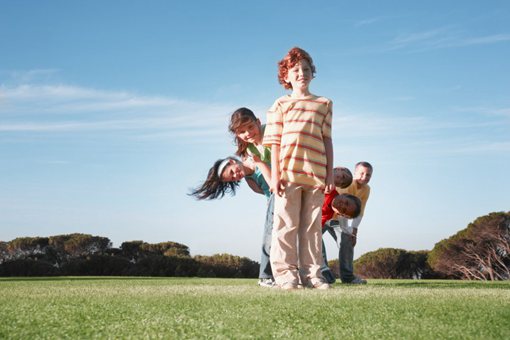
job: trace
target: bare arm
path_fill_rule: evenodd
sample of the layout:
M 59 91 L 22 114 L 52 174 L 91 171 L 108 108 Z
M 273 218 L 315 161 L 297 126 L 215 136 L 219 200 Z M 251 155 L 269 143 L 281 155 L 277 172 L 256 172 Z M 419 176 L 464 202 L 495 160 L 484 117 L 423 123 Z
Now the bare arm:
M 270 191 L 280 196 L 284 195 L 283 194 L 283 189 L 282 185 L 279 160 L 280 156 L 280 145 L 274 143 L 271 147 L 271 178 Z
M 256 193 L 264 195 L 264 193 L 262 189 L 259 186 L 253 179 L 245 177 L 245 179 L 250 188 Z
M 266 182 L 269 186 L 271 183 L 271 169 L 268 164 L 262 161 L 261 160 L 258 156 L 254 155 L 252 156 L 255 166 L 259 169 L 263 176 Z
M 327 175 L 326 180 L 325 193 L 330 193 L 335 188 L 334 184 L 333 167 L 333 148 L 332 139 L 328 137 L 325 137 L 324 140 L 325 149 L 326 153 L 327 165 Z

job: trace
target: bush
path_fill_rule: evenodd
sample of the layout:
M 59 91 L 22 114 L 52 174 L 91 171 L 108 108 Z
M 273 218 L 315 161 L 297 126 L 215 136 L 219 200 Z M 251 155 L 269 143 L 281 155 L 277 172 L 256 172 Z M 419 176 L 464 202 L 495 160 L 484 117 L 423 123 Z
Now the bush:
M 4 262 L 5 263 L 0 264 L 0 276 L 53 276 L 60 275 L 60 271 L 52 264 L 46 261 L 41 260 L 25 259 L 16 259 L 16 260 Z
M 463 279 L 492 280 L 510 280 L 510 212 L 496 212 L 478 218 L 464 229 L 452 236 L 437 243 L 429 255 L 428 262 L 435 271 L 448 278 Z
M 387 248 L 382 248 L 375 251 L 367 253 L 354 262 L 356 273 L 363 277 L 370 278 L 403 279 L 411 279 L 432 278 L 436 276 L 427 264 L 428 251 L 413 251 L 409 252 L 403 249 Z

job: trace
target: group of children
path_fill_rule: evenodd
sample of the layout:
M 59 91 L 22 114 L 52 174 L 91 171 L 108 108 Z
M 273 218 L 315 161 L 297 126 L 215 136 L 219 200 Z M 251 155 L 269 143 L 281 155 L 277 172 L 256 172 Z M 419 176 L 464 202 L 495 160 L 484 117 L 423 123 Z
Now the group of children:
M 368 185 L 372 172 L 372 166 L 365 162 L 357 163 L 353 177 L 349 169 L 342 167 L 333 168 L 333 148 L 331 135 L 332 121 L 332 103 L 330 99 L 312 94 L 308 88 L 315 74 L 315 67 L 309 53 L 295 46 L 278 64 L 278 79 L 285 89 L 291 90 L 291 94 L 282 96 L 276 100 L 267 113 L 267 123 L 265 127 L 250 109 L 240 108 L 232 114 L 229 129 L 237 144 L 236 157 L 229 157 L 216 161 L 203 184 L 190 193 L 198 199 L 210 199 L 221 198 L 227 193 L 235 194 L 240 182 L 244 178 L 252 190 L 268 197 L 258 285 L 289 290 L 302 288 L 329 289 L 335 279 L 327 264 L 322 234 L 327 231 L 334 237 L 340 249 L 339 256 L 342 283 L 367 283 L 354 275 L 352 270 L 353 248 L 356 244 L 357 228 L 361 220 L 370 190 Z M 350 227 L 348 219 L 354 219 Z

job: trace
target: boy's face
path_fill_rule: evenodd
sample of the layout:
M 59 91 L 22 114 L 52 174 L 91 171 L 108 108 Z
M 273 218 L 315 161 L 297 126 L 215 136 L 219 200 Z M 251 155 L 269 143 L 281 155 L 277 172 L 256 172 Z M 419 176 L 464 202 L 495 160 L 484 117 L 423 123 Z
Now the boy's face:
M 343 189 L 347 187 L 352 183 L 352 179 L 349 175 L 348 173 L 341 168 L 335 168 L 334 171 L 334 183 L 336 187 L 339 187 Z
M 369 168 L 359 165 L 361 166 L 356 167 L 354 177 L 355 181 L 360 185 L 364 185 L 368 184 L 371 178 L 372 174 L 372 170 Z
M 309 84 L 313 78 L 312 70 L 310 65 L 306 59 L 302 59 L 296 63 L 293 67 L 288 70 L 288 74 L 285 81 L 291 84 L 293 90 L 304 90 L 308 89 Z
M 349 219 L 353 217 L 356 209 L 356 205 L 352 200 L 347 197 L 340 197 L 339 199 L 334 201 L 332 208 L 337 214 L 341 216 Z

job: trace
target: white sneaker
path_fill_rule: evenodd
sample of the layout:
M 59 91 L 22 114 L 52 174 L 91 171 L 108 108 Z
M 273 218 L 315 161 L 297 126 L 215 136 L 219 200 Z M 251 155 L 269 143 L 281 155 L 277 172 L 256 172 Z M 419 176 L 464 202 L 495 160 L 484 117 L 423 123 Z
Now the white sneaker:
M 321 281 L 312 285 L 312 288 L 322 290 L 326 290 L 331 288 L 331 285 L 329 283 L 322 281 Z
M 285 290 L 295 290 L 299 289 L 299 285 L 295 283 L 291 282 L 285 282 L 279 286 L 280 289 Z
M 275 285 L 275 283 L 273 279 L 269 278 L 261 278 L 260 280 L 259 278 L 258 284 L 259 286 L 267 288 L 273 288 Z

